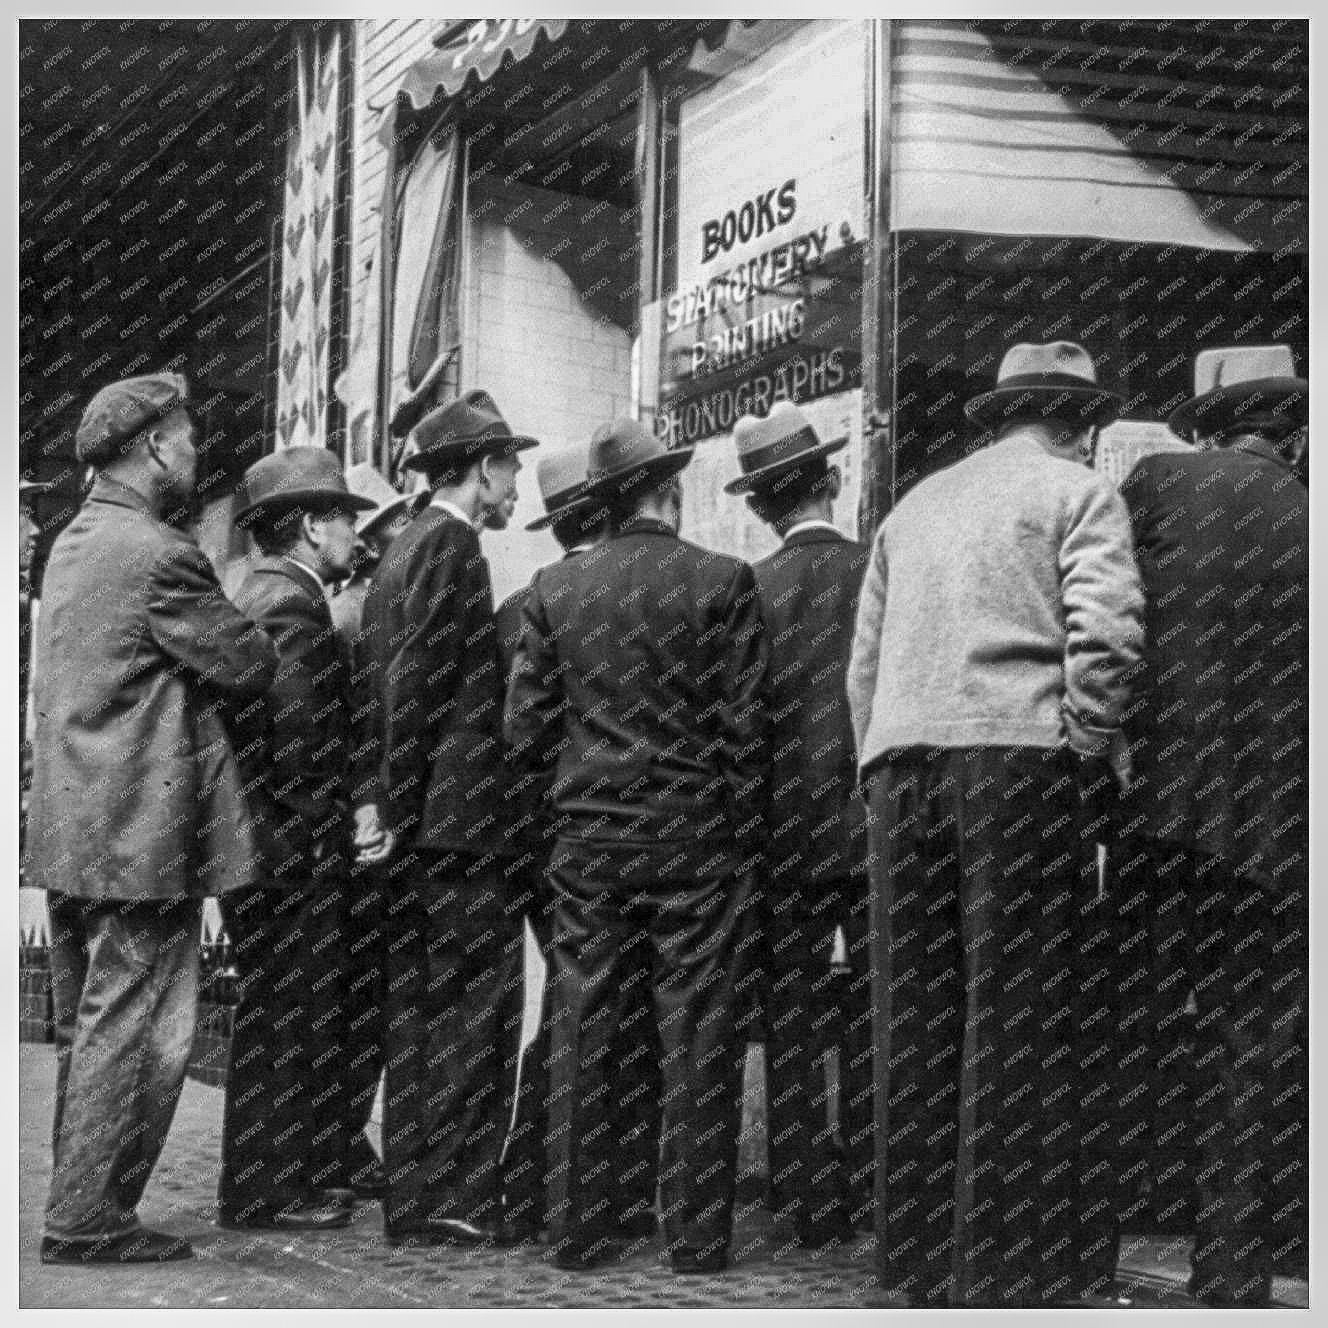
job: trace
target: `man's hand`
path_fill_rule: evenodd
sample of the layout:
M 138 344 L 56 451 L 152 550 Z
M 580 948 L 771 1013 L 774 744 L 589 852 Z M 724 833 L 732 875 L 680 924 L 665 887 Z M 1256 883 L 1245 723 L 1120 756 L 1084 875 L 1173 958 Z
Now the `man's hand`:
M 386 861 L 391 855 L 396 840 L 392 832 L 381 825 L 376 804 L 369 803 L 356 807 L 354 811 L 354 824 L 353 843 L 357 863 L 361 865 L 376 865 Z
M 1107 754 L 1107 759 L 1122 794 L 1129 793 L 1133 780 L 1133 769 L 1132 758 L 1128 741 L 1122 731 L 1117 728 L 1112 735 Z

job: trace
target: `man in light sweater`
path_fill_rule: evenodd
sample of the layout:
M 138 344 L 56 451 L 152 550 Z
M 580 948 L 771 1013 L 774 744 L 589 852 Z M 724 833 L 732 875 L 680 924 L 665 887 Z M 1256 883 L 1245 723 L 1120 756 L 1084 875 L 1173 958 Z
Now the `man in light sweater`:
M 1143 602 L 1126 507 L 1110 483 L 1081 464 L 1098 426 L 1119 413 L 1121 398 L 1100 388 L 1087 350 L 1061 342 L 1013 347 L 1003 359 L 995 388 L 966 403 L 968 417 L 995 435 L 993 443 L 922 482 L 892 511 L 875 537 L 858 609 L 847 684 L 860 768 L 872 815 L 872 925 L 877 1041 L 877 1234 L 882 1282 L 916 1305 L 1015 1306 L 1072 1302 L 1109 1290 L 1116 1259 L 1115 1195 L 1086 1161 L 1107 1088 L 1110 1019 L 1100 1016 L 1107 969 L 1087 941 L 1097 919 L 1096 856 L 1081 807 L 1081 789 L 1107 777 L 1128 783 L 1128 756 L 1119 726 L 1142 643 Z

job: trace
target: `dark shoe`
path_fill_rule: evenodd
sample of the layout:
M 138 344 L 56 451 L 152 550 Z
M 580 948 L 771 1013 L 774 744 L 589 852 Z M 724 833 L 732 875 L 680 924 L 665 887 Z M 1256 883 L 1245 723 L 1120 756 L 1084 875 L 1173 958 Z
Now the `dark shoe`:
M 495 1225 L 476 1224 L 457 1218 L 436 1218 L 387 1229 L 385 1234 L 389 1242 L 431 1245 L 445 1245 L 449 1244 L 473 1246 L 490 1245 L 505 1247 L 517 1243 L 512 1229 L 503 1224 Z
M 622 1252 L 624 1243 L 620 1240 L 609 1238 L 604 1238 L 589 1247 L 581 1247 L 565 1243 L 555 1251 L 552 1262 L 555 1267 L 568 1271 L 584 1271 L 607 1262 L 618 1257 Z
M 356 1191 L 352 1187 L 338 1185 L 321 1187 L 316 1192 L 316 1199 L 319 1203 L 343 1207 L 349 1209 L 353 1208 L 357 1197 Z
M 109 1237 L 89 1242 L 68 1241 L 43 1236 L 40 1249 L 40 1261 L 45 1264 L 131 1264 L 176 1261 L 194 1258 L 193 1246 L 183 1238 L 143 1228 L 118 1237 Z
M 352 1214 L 347 1207 L 318 1198 L 290 1204 L 279 1209 L 261 1208 L 242 1218 L 233 1218 L 219 1212 L 216 1224 L 222 1228 L 236 1230 L 326 1230 L 342 1228 L 349 1224 Z
M 799 1246 L 805 1249 L 820 1249 L 836 1244 L 853 1242 L 856 1236 L 851 1222 L 837 1222 L 827 1224 L 807 1226 L 798 1231 L 796 1239 Z
M 676 1273 L 687 1275 L 712 1274 L 724 1271 L 728 1265 L 727 1251 L 703 1254 L 695 1250 L 679 1249 L 671 1255 L 672 1270 Z
M 365 1199 L 379 1199 L 387 1193 L 388 1187 L 387 1173 L 380 1163 L 376 1163 L 355 1173 L 350 1179 L 350 1187 L 356 1196 Z

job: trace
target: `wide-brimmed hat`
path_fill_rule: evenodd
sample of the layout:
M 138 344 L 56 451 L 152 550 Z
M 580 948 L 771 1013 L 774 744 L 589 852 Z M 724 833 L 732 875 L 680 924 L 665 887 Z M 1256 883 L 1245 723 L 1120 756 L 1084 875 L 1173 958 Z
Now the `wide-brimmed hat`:
M 337 505 L 356 512 L 373 511 L 377 505 L 374 500 L 351 492 L 337 458 L 329 450 L 316 446 L 294 446 L 279 450 L 257 461 L 245 471 L 237 491 L 236 524 L 243 524 L 261 512 L 271 512 L 304 505 Z
M 455 400 L 430 412 L 410 431 L 416 450 L 402 461 L 402 466 L 428 471 L 468 464 L 485 454 L 508 454 L 538 445 L 538 439 L 513 433 L 499 411 L 491 395 L 483 389 L 473 389 Z
M 589 445 L 577 444 L 542 454 L 537 463 L 537 480 L 545 510 L 544 514 L 527 523 L 526 529 L 531 531 L 539 530 L 579 511 L 589 511 L 591 504 L 586 498 L 589 457 Z
M 776 402 L 764 418 L 747 415 L 740 418 L 734 426 L 734 436 L 741 475 L 723 486 L 727 493 L 740 493 L 759 488 L 783 473 L 843 448 L 849 441 L 845 436 L 822 442 L 801 409 L 790 401 Z
M 95 466 L 104 465 L 120 456 L 130 440 L 180 407 L 189 406 L 190 390 L 186 378 L 179 373 L 165 372 L 120 380 L 98 390 L 85 409 L 76 433 L 75 448 L 78 460 Z
M 1044 413 L 1061 416 L 1078 414 L 1085 424 L 1100 423 L 1118 416 L 1125 405 L 1122 396 L 1099 386 L 1093 358 L 1083 346 L 1066 340 L 1047 343 L 1021 343 L 1010 348 L 1001 360 L 994 388 L 971 398 L 963 407 L 969 419 L 987 428 L 996 427 L 1015 414 Z
M 1292 349 L 1284 344 L 1267 346 L 1210 348 L 1197 353 L 1194 369 L 1195 395 L 1175 409 L 1167 418 L 1168 427 L 1185 439 L 1193 430 L 1204 436 L 1222 432 L 1234 422 L 1259 412 L 1284 415 L 1297 426 L 1308 420 L 1309 380 L 1295 376 Z
M 350 467 L 344 476 L 350 492 L 373 503 L 375 507 L 360 512 L 356 519 L 357 535 L 365 536 L 382 523 L 400 512 L 412 513 L 423 494 L 403 494 L 384 478 L 380 471 L 372 463 L 364 462 Z
M 645 425 L 635 419 L 622 417 L 600 427 L 593 436 L 590 444 L 586 496 L 603 501 L 623 497 L 649 483 L 657 483 L 685 468 L 690 462 L 694 447 L 671 449 Z

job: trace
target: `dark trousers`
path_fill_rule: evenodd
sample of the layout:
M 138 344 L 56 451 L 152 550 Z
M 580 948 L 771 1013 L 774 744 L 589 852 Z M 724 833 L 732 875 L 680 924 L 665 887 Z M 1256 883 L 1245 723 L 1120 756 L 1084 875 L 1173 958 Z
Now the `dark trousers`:
M 57 1072 L 53 1125 L 53 1169 L 45 1220 L 46 1236 L 77 1242 L 127 1234 L 139 1226 L 136 1210 L 169 1131 L 184 1079 L 194 1034 L 198 986 L 201 901 L 193 899 L 145 902 L 89 901 L 53 892 L 48 895 Z
M 800 1232 L 836 1227 L 865 1217 L 873 1184 L 871 981 L 867 939 L 867 882 L 850 878 L 800 890 L 776 884 L 766 905 L 763 992 L 771 1191 L 775 1212 Z M 839 1141 L 834 1138 L 828 1107 L 828 1052 L 837 1048 L 839 1072 Z M 836 926 L 843 926 L 851 971 L 845 981 L 832 974 L 830 963 Z
M 1304 877 L 1272 889 L 1232 875 L 1218 862 L 1157 841 L 1131 839 L 1112 853 L 1130 965 L 1124 1024 L 1143 1055 L 1131 1061 L 1136 1083 L 1123 1095 L 1136 1103 L 1155 1166 L 1181 1167 L 1197 1203 L 1192 1289 L 1196 1295 L 1221 1303 L 1258 1304 L 1268 1301 L 1273 1262 L 1293 1251 L 1303 1238 L 1306 1120 L 1298 1028 L 1306 1006 L 1308 942 Z M 1188 1070 L 1194 1150 L 1190 1152 L 1162 1136 L 1165 1103 L 1159 1099 L 1164 1070 L 1154 1049 L 1176 1043 L 1166 1032 L 1179 1020 L 1192 992 L 1196 1008 Z
M 1093 848 L 1079 836 L 1079 799 L 1072 757 L 1057 750 L 976 748 L 915 751 L 883 764 L 870 781 L 872 917 L 878 1068 L 876 1229 L 882 1282 L 918 1303 L 1000 1306 L 1068 1300 L 1109 1285 L 1116 1261 L 1116 1215 L 1109 1175 L 1083 1164 L 1102 1118 L 1092 1068 L 1101 1063 L 1111 1030 L 1081 998 L 1101 909 Z
M 505 1205 L 510 1219 L 540 1228 L 549 1226 L 548 1156 L 554 1012 L 553 903 L 541 870 L 527 874 L 520 892 L 523 909 L 547 968 L 540 993 L 539 1020 L 535 1036 L 522 1052 L 514 1116 L 503 1158 Z M 655 1206 L 660 1140 L 660 1057 L 648 976 L 650 969 L 646 953 L 624 956 L 629 998 L 619 1028 L 619 1044 L 612 1057 L 616 1070 L 609 1094 L 619 1157 L 618 1178 L 624 1213 L 644 1212 Z M 638 951 L 643 950 L 644 937 L 638 937 Z
M 492 858 L 456 853 L 420 853 L 404 861 L 405 870 L 387 889 L 386 924 L 388 959 L 386 1002 L 384 1160 L 390 1182 L 383 1213 L 388 1230 L 403 1233 L 425 1219 L 456 1218 L 478 1224 L 495 1224 L 502 1217 L 500 1160 L 511 1109 L 510 1073 L 519 1036 L 522 982 L 519 916 L 507 904 L 501 867 Z
M 558 842 L 548 873 L 556 900 L 553 941 L 554 1013 L 549 1152 L 552 1239 L 566 1248 L 590 1249 L 616 1234 L 623 1205 L 636 1197 L 623 1192 L 619 1104 L 621 1030 L 642 983 L 649 985 L 662 1054 L 663 1105 L 660 1188 L 666 1237 L 671 1248 L 711 1256 L 727 1250 L 731 1232 L 744 1047 L 735 1034 L 737 952 L 750 885 L 726 860 L 702 861 L 699 855 L 569 840 Z M 646 1056 L 648 1043 L 636 1038 L 633 1050 Z
M 368 1136 L 372 1112 L 385 1062 L 384 1050 L 386 977 L 388 951 L 386 915 L 388 890 L 378 869 L 357 871 L 349 887 L 345 914 L 347 933 L 345 952 L 345 1056 L 342 1068 L 346 1124 L 346 1153 L 341 1179 L 348 1183 L 380 1160 Z
M 318 1188 L 337 1182 L 346 1149 L 345 1079 L 345 997 L 346 891 L 341 885 L 263 888 L 233 893 L 222 905 L 240 976 L 224 1105 L 218 1207 L 223 1219 L 234 1222 L 256 1221 L 291 1204 L 309 1200 Z

